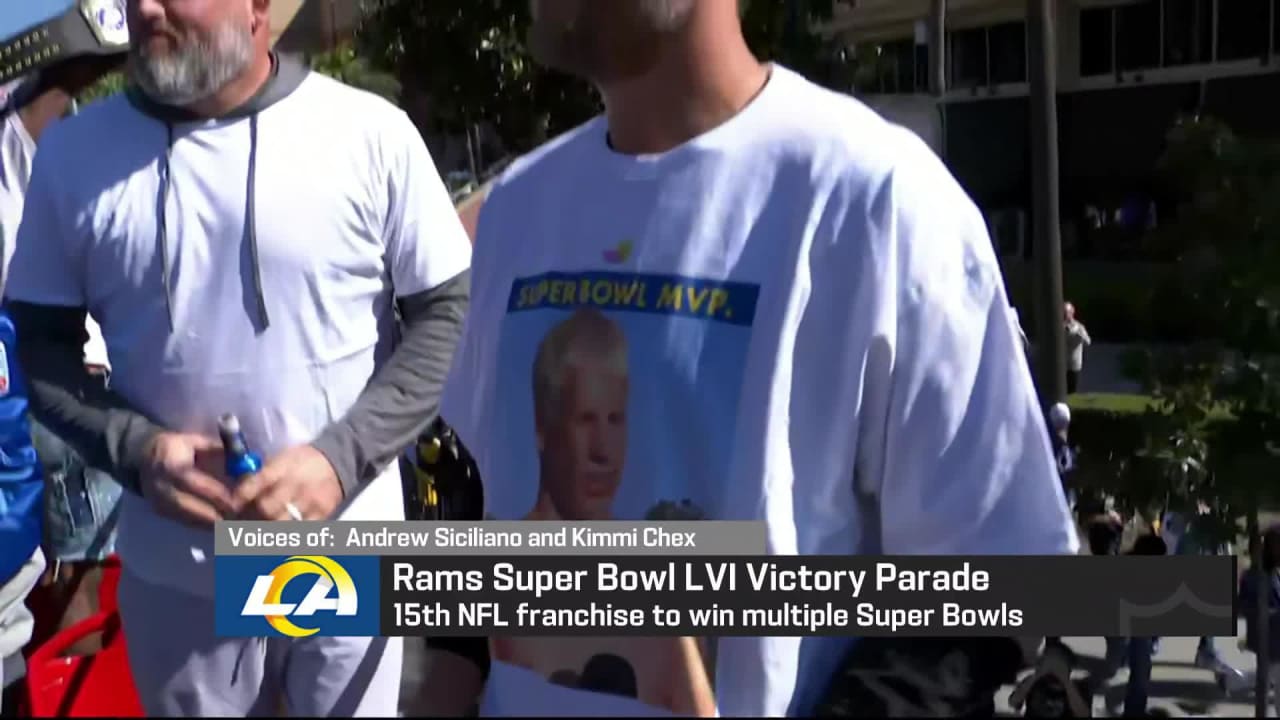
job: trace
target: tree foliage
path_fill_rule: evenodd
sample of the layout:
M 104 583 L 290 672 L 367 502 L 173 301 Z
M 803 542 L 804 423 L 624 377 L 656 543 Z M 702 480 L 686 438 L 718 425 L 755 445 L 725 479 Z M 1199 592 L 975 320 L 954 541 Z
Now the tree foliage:
M 482 123 L 494 129 L 509 154 L 520 154 L 591 117 L 602 109 L 597 95 L 586 83 L 539 66 L 530 58 L 524 41 L 531 21 L 528 0 L 365 0 L 364 19 L 357 34 L 360 53 L 378 67 L 395 73 L 407 88 L 430 97 L 430 131 L 463 135 Z M 743 22 L 748 41 L 761 58 L 774 59 L 821 81 L 845 60 L 836 43 L 824 39 L 814 28 L 832 16 L 834 0 L 743 0 Z
M 599 109 L 596 98 L 583 83 L 543 69 L 530 60 L 524 46 L 524 36 L 530 20 L 527 0 L 372 0 L 364 4 L 365 16 L 358 33 L 359 50 L 375 65 L 395 73 L 406 87 L 429 98 L 431 131 L 462 135 L 483 122 L 493 128 L 508 147 L 521 152 L 581 122 Z
M 1226 521 L 1277 500 L 1280 475 L 1280 205 L 1274 201 L 1280 191 L 1280 148 L 1274 142 L 1242 138 L 1210 118 L 1191 117 L 1180 120 L 1171 131 L 1161 170 L 1182 198 L 1175 221 L 1151 238 L 1176 254 L 1181 285 L 1189 295 L 1200 342 L 1147 354 L 1138 367 L 1158 405 L 1148 418 L 1147 446 L 1137 460 L 1147 474 L 1166 479 L 1169 494 L 1185 505 L 1205 503 Z M 1232 422 L 1210 423 L 1215 412 L 1230 414 Z
M 105 75 L 75 98 L 80 105 L 85 105 L 99 99 L 113 95 L 123 90 L 126 85 L 126 79 L 123 72 L 116 71 Z
M 312 69 L 353 87 L 379 95 L 393 102 L 398 102 L 401 90 L 399 82 L 394 75 L 374 68 L 367 58 L 361 57 L 351 45 L 347 44 L 321 54 L 312 57 L 310 64 Z

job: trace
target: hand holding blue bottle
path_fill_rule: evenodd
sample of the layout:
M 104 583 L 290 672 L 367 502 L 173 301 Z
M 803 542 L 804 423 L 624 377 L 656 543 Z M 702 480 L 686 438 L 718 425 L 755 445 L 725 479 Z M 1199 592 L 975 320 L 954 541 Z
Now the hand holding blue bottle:
M 294 521 L 330 519 L 344 498 L 344 491 L 333 467 L 325 456 L 310 445 L 300 445 L 286 450 L 267 461 L 259 472 L 243 477 L 234 493 L 232 501 L 237 510 L 238 518 L 243 520 Z
M 158 513 L 176 521 L 197 527 L 210 527 L 218 521 L 233 516 L 235 511 L 230 491 L 223 479 L 224 454 L 222 445 L 218 438 L 189 433 L 163 432 L 149 440 L 146 451 L 147 460 L 141 472 L 142 493 Z

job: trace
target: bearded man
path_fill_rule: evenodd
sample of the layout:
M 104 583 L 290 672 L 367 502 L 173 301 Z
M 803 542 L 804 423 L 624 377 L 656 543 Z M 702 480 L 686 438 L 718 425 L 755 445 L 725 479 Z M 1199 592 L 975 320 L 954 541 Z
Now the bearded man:
M 395 716 L 403 650 L 400 638 L 281 637 L 262 624 L 265 641 L 214 634 L 213 526 L 218 520 L 400 520 L 405 512 L 396 457 L 433 419 L 469 295 L 470 243 L 420 135 L 405 114 L 379 98 L 342 85 L 270 50 L 269 0 L 129 0 L 131 91 L 101 102 L 48 129 L 36 158 L 6 289 L 8 305 L 20 335 L 35 415 L 87 459 L 125 484 L 117 546 L 125 568 L 118 597 L 135 684 L 149 716 L 252 716 L 276 714 L 282 697 L 288 714 L 304 716 Z M 215 421 L 224 412 L 238 415 L 247 440 L 267 461 L 260 473 L 234 481 L 227 479 Z M 82 359 L 86 313 L 99 323 L 114 367 L 109 388 L 87 376 Z

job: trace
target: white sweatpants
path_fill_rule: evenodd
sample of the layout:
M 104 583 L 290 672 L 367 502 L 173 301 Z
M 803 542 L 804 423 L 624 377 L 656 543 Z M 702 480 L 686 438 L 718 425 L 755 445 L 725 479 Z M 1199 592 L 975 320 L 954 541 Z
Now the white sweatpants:
M 221 638 L 214 635 L 214 605 L 212 599 L 193 596 L 143 581 L 126 570 L 119 581 L 119 605 L 134 682 L 147 715 L 176 717 L 245 716 L 279 716 L 282 711 L 293 717 L 397 717 L 403 650 L 402 638 Z

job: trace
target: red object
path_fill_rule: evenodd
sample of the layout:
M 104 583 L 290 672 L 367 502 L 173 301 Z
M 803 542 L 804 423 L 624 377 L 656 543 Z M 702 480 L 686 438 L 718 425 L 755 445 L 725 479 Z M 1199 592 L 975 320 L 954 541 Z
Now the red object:
M 129 668 L 126 648 L 118 614 L 114 612 L 102 612 L 58 634 L 34 653 L 28 661 L 27 683 L 31 717 L 144 717 L 143 711 L 135 690 Z M 103 633 L 103 649 L 92 656 L 63 656 L 65 652 L 76 642 L 97 632 Z
M 127 649 L 117 609 L 116 594 L 121 569 L 118 559 L 113 556 L 106 561 L 99 590 L 100 609 L 97 614 L 56 634 L 32 653 L 28 659 L 27 684 L 29 713 L 33 717 L 144 717 L 128 665 Z M 65 656 L 67 652 L 76 642 L 102 632 L 102 650 L 91 656 Z
M 121 571 L 121 564 L 117 555 L 111 555 L 103 562 L 102 573 L 99 588 L 99 612 L 110 612 L 114 613 L 117 609 L 117 592 Z

